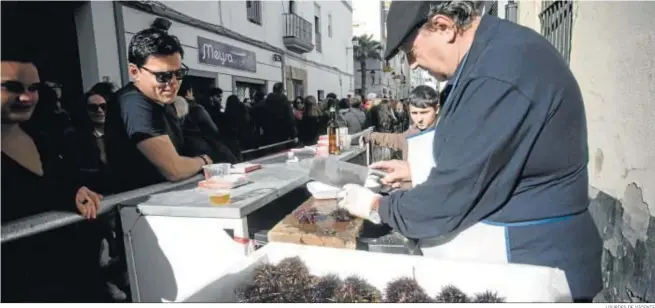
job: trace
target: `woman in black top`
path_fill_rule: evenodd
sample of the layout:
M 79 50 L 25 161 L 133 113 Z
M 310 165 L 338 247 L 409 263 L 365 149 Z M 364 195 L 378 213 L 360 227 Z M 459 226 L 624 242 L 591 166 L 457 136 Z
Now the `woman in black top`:
M 2 74 L 2 192 L 1 196 L 2 212 L 2 224 L 39 213 L 51 211 L 75 211 L 76 207 L 86 218 L 95 218 L 102 197 L 85 187 L 80 187 L 76 170 L 66 157 L 62 155 L 46 136 L 35 130 L 22 126 L 30 118 L 39 98 L 38 90 L 41 86 L 37 70 L 30 60 L 18 55 L 10 55 L 3 50 L 1 66 Z M 85 221 L 3 244 L 2 249 L 2 302 L 57 302 L 96 301 L 98 288 L 97 253 L 96 238 Z
M 320 135 L 327 133 L 327 126 L 328 118 L 321 111 L 318 105 L 315 97 L 310 95 L 306 97 L 304 104 L 303 116 L 299 123 L 298 128 L 299 140 L 306 146 L 316 144 Z

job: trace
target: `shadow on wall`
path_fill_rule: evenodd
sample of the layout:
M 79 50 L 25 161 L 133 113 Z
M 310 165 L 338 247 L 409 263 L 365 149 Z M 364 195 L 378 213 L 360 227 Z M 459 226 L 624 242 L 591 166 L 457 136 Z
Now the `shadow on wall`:
M 650 215 L 647 204 L 643 200 L 640 189 L 635 183 L 631 183 L 626 188 L 624 200 L 618 200 L 601 191 L 591 188 L 590 193 L 590 211 L 598 227 L 604 243 L 602 261 L 604 289 L 595 297 L 594 302 L 615 302 L 634 303 L 655 302 L 655 217 Z

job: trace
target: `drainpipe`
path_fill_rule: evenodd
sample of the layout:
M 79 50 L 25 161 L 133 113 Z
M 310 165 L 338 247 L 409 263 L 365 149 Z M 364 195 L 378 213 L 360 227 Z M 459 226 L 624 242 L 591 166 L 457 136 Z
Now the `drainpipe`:
M 123 15 L 122 6 L 118 1 L 113 1 L 114 17 L 115 26 L 116 32 L 117 42 L 119 61 L 119 67 L 121 76 L 121 80 L 122 86 L 126 85 L 129 81 L 128 67 L 127 50 L 125 34 Z
M 517 12 L 518 4 L 513 0 L 509 0 L 505 7 L 505 12 L 506 16 L 505 16 L 507 20 L 516 23 L 517 21 Z
M 286 84 L 286 53 L 282 53 L 284 54 L 281 54 L 281 80 L 283 87 L 283 88 L 286 92 L 287 89 Z

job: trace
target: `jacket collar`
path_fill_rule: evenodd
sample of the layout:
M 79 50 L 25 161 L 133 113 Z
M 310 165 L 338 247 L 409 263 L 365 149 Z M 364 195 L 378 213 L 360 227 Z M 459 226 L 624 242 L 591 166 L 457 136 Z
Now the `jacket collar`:
M 477 29 L 471 46 L 468 53 L 468 57 L 462 72 L 461 80 L 466 78 L 477 64 L 479 58 L 495 36 L 498 30 L 500 19 L 497 17 L 486 14 L 481 17 L 480 23 Z

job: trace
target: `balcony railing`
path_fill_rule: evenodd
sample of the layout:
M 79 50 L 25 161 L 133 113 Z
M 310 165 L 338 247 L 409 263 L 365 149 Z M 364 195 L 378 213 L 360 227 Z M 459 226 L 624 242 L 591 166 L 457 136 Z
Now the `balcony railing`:
M 283 37 L 284 45 L 290 50 L 299 53 L 306 53 L 312 50 L 315 47 L 312 43 L 312 34 L 313 28 L 310 22 L 293 13 L 285 13 L 285 27 Z

